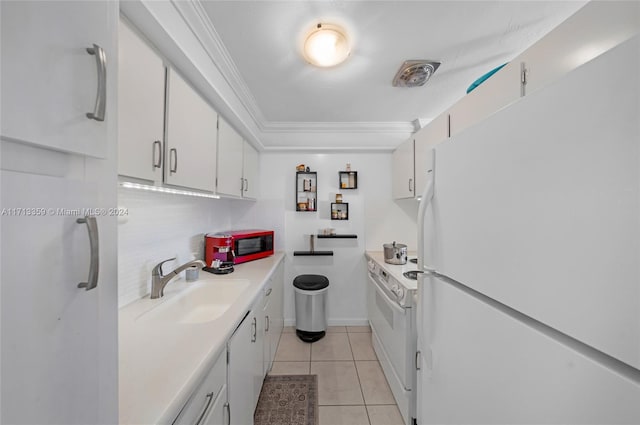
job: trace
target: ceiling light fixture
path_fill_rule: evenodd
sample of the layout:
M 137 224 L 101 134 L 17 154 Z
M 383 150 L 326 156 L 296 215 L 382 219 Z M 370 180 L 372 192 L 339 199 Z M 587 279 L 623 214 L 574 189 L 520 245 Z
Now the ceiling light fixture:
M 305 59 L 310 63 L 316 66 L 323 67 L 331 67 L 342 63 L 350 55 L 350 48 L 349 41 L 344 30 L 340 27 L 336 25 L 318 23 L 314 29 L 309 32 L 305 40 L 303 50 Z

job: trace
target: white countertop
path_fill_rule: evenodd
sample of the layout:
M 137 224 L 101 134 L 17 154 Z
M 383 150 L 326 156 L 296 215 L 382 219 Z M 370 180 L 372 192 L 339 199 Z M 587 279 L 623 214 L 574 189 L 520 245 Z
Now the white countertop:
M 386 263 L 384 260 L 384 251 L 365 251 L 366 256 L 374 261 L 382 268 L 406 288 L 410 290 L 417 290 L 417 280 L 409 279 L 403 276 L 404 272 L 415 270 L 419 270 L 417 265 L 408 261 L 403 265 L 397 265 Z M 417 257 L 415 252 L 408 252 L 408 259 Z
M 284 257 L 281 252 L 275 255 L 235 266 L 235 271 L 228 275 L 216 275 L 200 270 L 199 280 L 191 283 L 176 279 L 166 286 L 164 298 L 152 300 L 147 297 L 123 307 L 119 312 L 119 424 L 170 424 L 179 410 L 224 349 L 227 340 L 255 301 L 267 280 Z M 211 284 L 230 279 L 246 279 L 251 283 L 234 304 L 219 318 L 208 323 L 186 324 L 135 320 L 145 312 L 174 297 L 192 285 L 204 282 Z

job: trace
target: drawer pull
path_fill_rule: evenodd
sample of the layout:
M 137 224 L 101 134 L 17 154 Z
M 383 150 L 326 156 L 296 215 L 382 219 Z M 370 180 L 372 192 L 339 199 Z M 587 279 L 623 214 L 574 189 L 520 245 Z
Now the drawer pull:
M 212 404 L 214 393 L 215 392 L 210 392 L 206 394 L 206 397 L 207 401 L 203 410 L 195 424 L 196 425 L 200 425 L 207 414 Z

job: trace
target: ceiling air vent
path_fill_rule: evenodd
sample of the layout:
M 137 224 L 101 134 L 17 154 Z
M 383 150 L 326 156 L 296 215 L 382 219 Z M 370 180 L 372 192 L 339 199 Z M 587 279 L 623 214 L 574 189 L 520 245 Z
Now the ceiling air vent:
M 412 60 L 404 62 L 396 74 L 393 80 L 393 86 L 400 87 L 416 87 L 424 85 L 441 64 L 440 62 L 425 60 Z

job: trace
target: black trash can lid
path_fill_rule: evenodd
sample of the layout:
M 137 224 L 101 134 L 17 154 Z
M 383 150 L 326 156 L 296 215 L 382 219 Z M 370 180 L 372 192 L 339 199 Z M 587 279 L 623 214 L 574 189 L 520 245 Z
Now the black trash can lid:
M 327 277 L 322 275 L 304 274 L 305 275 L 300 275 L 294 278 L 293 283 L 294 287 L 303 290 L 310 290 L 310 291 L 323 289 L 329 286 L 329 281 Z

